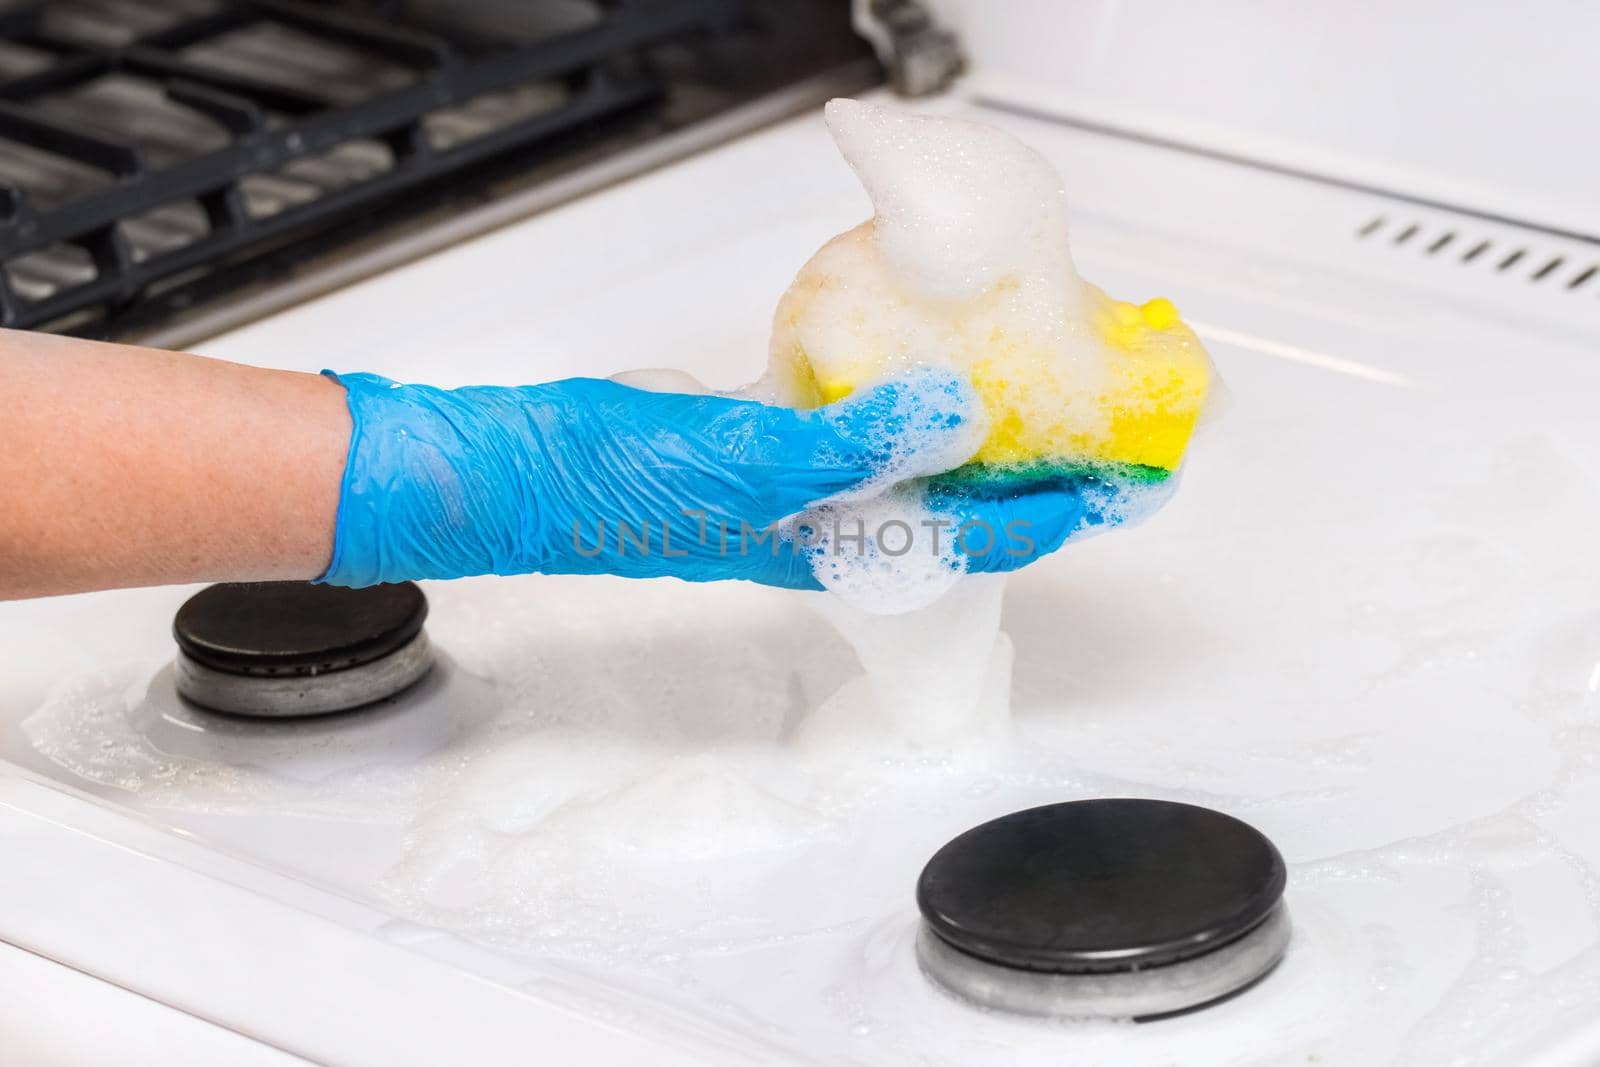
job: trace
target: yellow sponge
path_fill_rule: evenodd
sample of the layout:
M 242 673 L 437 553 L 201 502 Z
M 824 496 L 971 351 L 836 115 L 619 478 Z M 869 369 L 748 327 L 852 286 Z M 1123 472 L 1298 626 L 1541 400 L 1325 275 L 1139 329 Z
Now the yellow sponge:
M 994 465 L 1013 465 L 1041 461 L 1097 460 L 1173 470 L 1181 461 L 1210 388 L 1212 369 L 1207 354 L 1170 301 L 1159 297 L 1141 306 L 1105 298 L 1095 293 L 1099 305 L 1091 315 L 1098 341 L 1109 349 L 1106 376 L 1090 400 L 1098 410 L 1085 414 L 1081 383 L 1071 379 L 1072 367 L 1060 368 L 999 328 L 991 329 L 982 344 L 965 349 L 965 367 L 990 419 L 990 431 L 974 461 Z M 790 350 L 791 391 L 803 406 L 834 403 L 884 374 L 884 361 L 877 352 L 829 367 L 822 377 L 799 343 Z
M 989 465 L 1090 462 L 1127 464 L 1170 472 L 1179 465 L 1211 386 L 1213 372 L 1209 356 L 1168 299 L 1157 298 L 1140 305 L 1113 299 L 1078 278 L 1005 275 L 974 299 L 933 302 L 907 290 L 878 251 L 872 222 L 830 240 L 802 269 L 776 310 L 767 383 L 776 399 L 798 406 L 825 405 L 918 364 L 934 363 L 968 375 L 985 407 L 991 429 L 974 460 Z

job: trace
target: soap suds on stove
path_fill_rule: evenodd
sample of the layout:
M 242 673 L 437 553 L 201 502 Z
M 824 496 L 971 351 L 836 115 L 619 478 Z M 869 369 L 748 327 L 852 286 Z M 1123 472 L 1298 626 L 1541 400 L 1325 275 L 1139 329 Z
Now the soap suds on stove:
M 240 723 L 174 706 L 168 664 L 137 664 L 69 681 L 25 722 L 38 748 L 86 787 L 198 835 L 222 841 L 216 812 L 314 833 L 345 827 L 348 842 L 392 841 L 368 869 L 339 854 L 294 855 L 290 873 L 372 901 L 398 918 L 393 935 L 423 949 L 446 932 L 561 972 L 562 995 L 677 1011 L 837 1062 L 1012 1064 L 1058 1057 L 1155 1067 L 1192 1042 L 1227 1032 L 1237 1064 L 1268 1065 L 1316 1053 L 1332 1064 L 1513 1062 L 1522 1043 L 1588 1012 L 1600 992 L 1600 856 L 1593 846 L 1592 812 L 1600 800 L 1600 705 L 1590 683 L 1600 642 L 1600 588 L 1580 564 L 1600 501 L 1572 459 L 1545 445 L 1482 446 L 1466 457 L 1486 478 L 1409 488 L 1408 503 L 1337 532 L 1354 540 L 1341 570 L 1283 572 L 1278 594 L 1248 583 L 1265 548 L 1218 557 L 1229 523 L 1199 523 L 1183 540 L 1046 568 L 1010 592 L 1010 641 L 990 651 L 996 675 L 1016 657 L 1015 721 L 996 700 L 987 744 L 884 752 L 893 725 L 863 713 L 849 647 L 799 597 L 748 587 L 572 578 L 481 579 L 431 586 L 430 637 L 448 656 L 426 701 L 322 722 L 239 732 Z M 1247 818 L 1285 846 L 1295 940 L 1281 969 L 1246 997 L 1158 1027 L 1034 1024 L 969 1010 L 930 988 L 913 961 L 912 881 L 922 862 L 955 833 L 1008 810 L 1093 795 L 1143 795 L 1201 803 Z M 1338 658 L 1305 662 L 1297 685 L 1238 696 L 1241 673 L 1256 670 L 1277 595 L 1304 605 L 1294 649 L 1343 649 Z M 1375 486 L 1330 479 L 1321 488 L 1345 509 Z M 1516 490 L 1524 508 L 1485 513 L 1478 503 Z M 1296 551 L 1333 551 L 1313 522 Z M 998 611 L 979 582 L 965 612 Z M 1261 520 L 1269 503 L 1237 497 L 1243 518 Z M 1161 580 L 1169 571 L 1192 575 L 1181 591 Z M 1247 435 L 1227 449 L 1238 456 L 1260 444 Z M 1063 624 L 1088 613 L 1096 628 Z

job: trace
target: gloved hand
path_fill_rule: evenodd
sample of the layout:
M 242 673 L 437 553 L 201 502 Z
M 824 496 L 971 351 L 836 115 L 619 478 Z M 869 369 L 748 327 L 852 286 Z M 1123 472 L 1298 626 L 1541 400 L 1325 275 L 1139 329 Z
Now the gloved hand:
M 952 375 L 922 370 L 827 407 L 804 411 L 717 396 L 648 392 L 605 380 L 573 379 L 532 386 L 445 389 L 396 383 L 372 374 L 331 375 L 345 387 L 354 425 L 338 514 L 333 560 L 320 581 L 349 586 L 488 573 L 604 573 L 635 577 L 673 576 L 692 581 L 744 579 L 787 588 L 816 589 L 804 531 L 780 523 L 820 501 L 954 468 L 971 456 L 983 432 L 966 413 L 980 410 L 968 384 Z M 1011 570 L 1052 549 L 1083 522 L 1084 504 L 1068 491 L 940 489 L 935 481 L 927 491 L 960 520 L 985 522 L 1003 534 L 1016 519 L 1039 526 L 1039 540 L 1025 553 L 1007 539 L 973 555 L 970 570 Z

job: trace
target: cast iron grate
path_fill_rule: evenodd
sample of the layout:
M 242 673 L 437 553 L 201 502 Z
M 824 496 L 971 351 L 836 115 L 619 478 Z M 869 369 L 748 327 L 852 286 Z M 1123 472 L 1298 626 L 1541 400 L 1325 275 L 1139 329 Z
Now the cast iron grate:
M 239 252 L 349 219 L 396 194 L 511 150 L 550 141 L 659 100 L 665 88 L 632 54 L 730 18 L 728 4 L 699 0 L 616 0 L 592 5 L 592 17 L 537 39 L 512 44 L 450 38 L 329 6 L 273 0 L 81 0 L 0 10 L 0 325 L 50 328 L 105 312 L 150 290 L 185 282 Z

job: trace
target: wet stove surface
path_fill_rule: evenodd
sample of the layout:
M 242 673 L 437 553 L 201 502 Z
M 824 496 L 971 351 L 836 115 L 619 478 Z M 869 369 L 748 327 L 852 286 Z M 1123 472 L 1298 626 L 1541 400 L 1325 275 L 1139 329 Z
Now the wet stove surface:
M 535 577 L 428 585 L 437 668 L 408 693 L 364 713 L 267 727 L 207 716 L 173 696 L 167 623 L 192 589 L 158 589 L 0 606 L 0 643 L 21 653 L 5 684 L 0 759 L 43 779 L 382 915 L 365 935 L 732 1063 L 758 1052 L 821 1063 L 1278 1063 L 1315 1056 L 1323 1064 L 1581 1062 L 1600 1042 L 1589 1026 L 1600 992 L 1600 694 L 1600 582 L 1591 560 L 1600 511 L 1592 319 L 1536 331 L 1520 313 L 1401 284 L 1339 250 L 1287 260 L 1194 238 L 1195 215 L 1150 219 L 1115 199 L 1156 163 L 1014 119 L 1068 174 L 1084 274 L 1121 296 L 1171 295 L 1199 324 L 1233 393 L 1232 410 L 1197 441 L 1179 497 L 1147 526 L 1077 546 L 1013 579 L 1004 611 L 1015 654 L 1012 719 L 983 724 L 955 750 L 907 751 L 859 723 L 808 731 L 807 715 L 856 672 L 849 653 L 800 596 L 753 588 Z M 818 165 L 802 202 L 784 202 L 772 159 L 830 159 L 819 128 L 801 124 L 716 154 L 719 176 L 742 184 L 715 236 L 686 229 L 659 208 L 703 186 L 705 159 L 585 202 L 207 346 L 214 355 L 366 369 L 430 380 L 533 380 L 696 354 L 688 369 L 730 386 L 759 366 L 769 304 L 815 242 L 862 212 L 843 170 Z M 1041 803 L 1129 794 L 1196 803 L 1240 816 L 1283 850 L 1295 936 L 1284 964 L 1257 988 L 1204 1012 L 1150 1024 L 1029 1022 L 975 1011 L 930 987 L 914 963 L 915 876 L 941 844 L 980 821 Z M 469 261 L 495 279 L 473 305 L 421 321 L 395 310 Z M 647 233 L 632 246 L 582 251 L 595 232 Z M 1167 169 L 1165 183 L 1202 198 L 1205 176 Z M 1363 208 L 1321 191 L 1312 206 L 1353 217 Z M 561 268 L 529 266 L 549 247 L 574 249 Z M 742 311 L 708 320 L 708 299 Z

